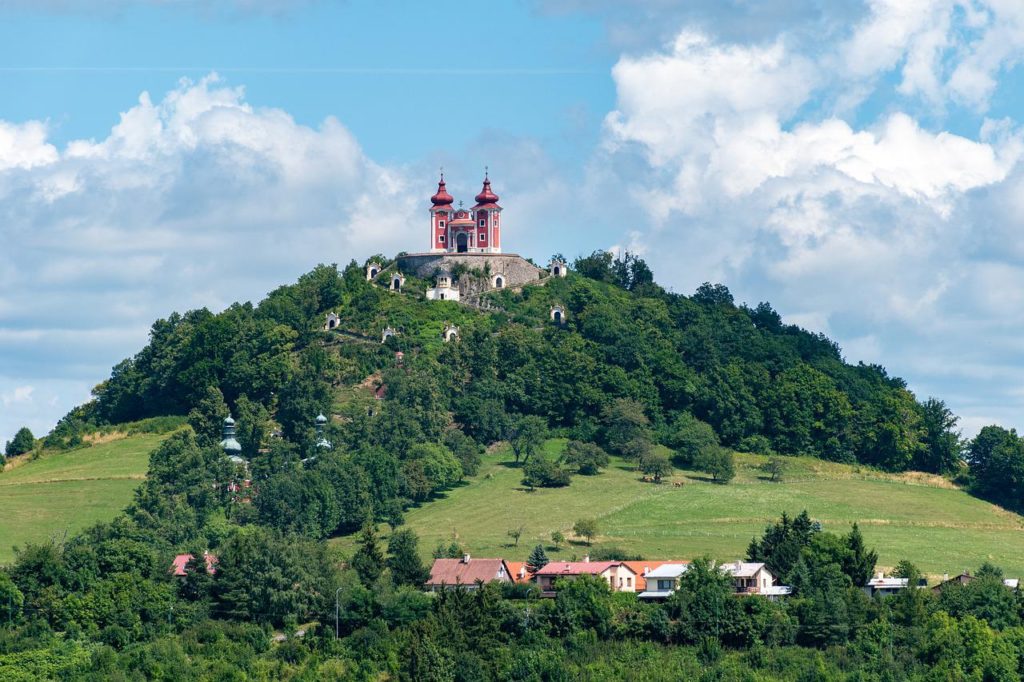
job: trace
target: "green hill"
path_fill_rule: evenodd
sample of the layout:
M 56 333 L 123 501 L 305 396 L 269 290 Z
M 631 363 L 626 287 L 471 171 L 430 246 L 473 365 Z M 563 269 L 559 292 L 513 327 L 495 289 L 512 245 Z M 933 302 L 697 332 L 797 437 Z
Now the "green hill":
M 35 460 L 26 459 L 12 461 L 0 477 L 0 565 L 13 560 L 13 547 L 33 543 L 43 542 L 52 537 L 70 536 L 97 522 L 110 520 L 131 501 L 133 492 L 145 475 L 150 454 L 166 436 L 153 434 L 142 434 L 126 437 L 109 437 L 89 447 L 62 452 L 47 452 Z
M 649 559 L 692 558 L 706 554 L 723 561 L 744 557 L 748 542 L 784 511 L 794 515 L 805 509 L 828 530 L 844 534 L 857 521 L 869 544 L 879 552 L 879 567 L 890 567 L 908 557 L 932 577 L 973 568 L 987 560 L 1002 566 L 1010 576 L 1024 576 L 1024 519 L 971 496 L 940 478 L 910 474 L 889 474 L 808 458 L 786 458 L 788 470 L 781 482 L 769 482 L 758 467 L 766 458 L 753 455 L 738 455 L 737 478 L 725 486 L 706 481 L 699 473 L 677 471 L 672 480 L 684 485 L 643 483 L 635 469 L 619 459 L 598 476 L 576 476 L 568 488 L 527 490 L 507 447 L 486 456 L 478 475 L 438 499 L 406 512 L 406 526 L 417 531 L 425 559 L 438 543 L 456 538 L 472 555 L 524 560 L 535 544 L 544 543 L 551 558 L 579 557 L 591 550 L 573 538 L 572 527 L 577 518 L 596 517 L 601 531 L 592 549 L 614 547 Z M 549 539 L 554 530 L 573 540 L 556 552 Z M 518 547 L 512 547 L 507 530 L 523 527 Z M 550 457 L 561 450 L 562 442 L 554 439 L 545 445 Z M 347 550 L 354 539 L 344 537 L 335 542 Z

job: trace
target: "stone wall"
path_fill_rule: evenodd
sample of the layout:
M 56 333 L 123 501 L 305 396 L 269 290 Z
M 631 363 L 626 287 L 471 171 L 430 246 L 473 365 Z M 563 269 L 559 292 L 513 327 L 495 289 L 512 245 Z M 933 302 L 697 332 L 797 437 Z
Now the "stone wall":
M 504 288 L 515 287 L 539 280 L 548 275 L 547 271 L 533 265 L 517 254 L 496 254 L 464 253 L 460 254 L 442 253 L 429 253 L 425 254 L 410 254 L 397 257 L 397 268 L 404 273 L 413 273 L 418 277 L 431 280 L 437 270 L 451 272 L 457 263 L 469 269 L 484 271 L 488 264 L 490 267 L 490 277 L 501 274 L 504 278 Z

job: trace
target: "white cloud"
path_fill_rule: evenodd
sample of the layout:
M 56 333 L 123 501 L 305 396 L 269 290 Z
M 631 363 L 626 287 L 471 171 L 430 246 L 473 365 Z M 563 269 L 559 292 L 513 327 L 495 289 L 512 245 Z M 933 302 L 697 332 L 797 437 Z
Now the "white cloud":
M 376 252 L 396 252 L 418 242 L 423 205 L 433 188 L 421 179 L 410 189 L 404 170 L 384 167 L 368 159 L 348 129 L 331 117 L 315 128 L 299 125 L 283 110 L 254 108 L 245 102 L 243 90 L 211 76 L 196 82 L 184 81 L 160 100 L 143 93 L 104 139 L 76 140 L 59 150 L 46 140 L 46 125 L 40 122 L 0 123 L 0 353 L 4 360 L 2 383 L 20 385 L 28 378 L 70 382 L 77 396 L 108 373 L 111 365 L 140 348 L 152 321 L 175 310 L 204 306 L 218 309 L 236 300 L 260 299 L 270 289 L 295 277 L 319 262 L 345 262 Z M 57 415 L 46 394 L 32 409 L 0 414 L 0 438 L 28 421 L 47 429 Z M 4 405 L 26 394 L 5 388 Z
M 891 110 L 863 129 L 834 116 L 808 116 L 808 108 L 826 90 L 838 87 L 829 55 L 811 57 L 794 51 L 782 36 L 766 44 L 728 45 L 684 29 L 678 40 L 658 53 L 622 57 L 613 71 L 618 95 L 616 110 L 606 117 L 605 163 L 625 170 L 632 203 L 646 211 L 650 222 L 639 241 L 646 243 L 653 267 L 679 289 L 688 290 L 712 274 L 731 286 L 741 300 L 770 300 L 790 318 L 848 341 L 853 358 L 885 363 L 927 395 L 948 384 L 934 368 L 920 364 L 921 353 L 934 354 L 937 364 L 993 367 L 1024 362 L 1017 326 L 1000 324 L 1024 315 L 1024 270 L 1016 243 L 1024 220 L 1024 209 L 1014 191 L 1024 174 L 1019 170 L 1024 138 L 1014 121 L 982 121 L 974 137 L 927 129 L 909 113 Z M 861 29 L 864 44 L 840 46 L 839 55 L 876 46 L 876 61 L 845 77 L 848 84 L 907 60 L 934 22 L 915 11 L 897 11 L 892 3 L 874 3 L 875 14 L 890 12 L 889 21 Z M 968 416 L 1008 414 L 999 401 L 1011 400 L 1012 376 L 995 370 L 1001 385 L 990 387 L 988 400 L 975 397 L 957 404 Z M 923 74 L 904 74 L 903 84 L 916 92 L 931 86 Z M 919 10 L 934 9 L 940 3 L 923 3 Z M 985 333 L 984 344 L 971 336 Z
M 34 386 L 28 385 L 15 387 L 11 392 L 0 394 L 0 401 L 6 407 L 19 403 L 27 403 L 32 401 L 32 396 L 35 390 Z

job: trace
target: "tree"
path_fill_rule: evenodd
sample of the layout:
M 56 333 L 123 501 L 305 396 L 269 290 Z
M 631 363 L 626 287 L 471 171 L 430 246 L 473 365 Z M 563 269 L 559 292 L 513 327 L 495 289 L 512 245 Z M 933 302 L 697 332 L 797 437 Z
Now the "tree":
M 873 550 L 866 550 L 863 537 L 855 521 L 850 533 L 845 538 L 848 553 L 843 562 L 843 572 L 848 575 L 855 586 L 862 587 L 867 584 L 873 574 L 875 565 L 877 561 L 877 553 Z
M 963 443 L 960 432 L 956 429 L 959 419 L 941 400 L 930 398 L 921 405 L 921 410 L 924 432 L 922 439 L 922 446 L 916 453 L 916 458 L 912 465 L 917 469 L 940 474 L 956 472 L 961 465 L 961 454 Z
M 517 526 L 507 531 L 506 535 L 512 539 L 516 548 L 520 538 L 524 530 L 524 526 Z
M 6 443 L 4 454 L 7 458 L 27 453 L 33 449 L 35 443 L 35 439 L 31 431 L 28 427 L 21 427 L 16 433 L 12 440 Z
M 644 411 L 644 406 L 634 400 L 621 398 L 616 400 L 602 411 L 602 419 L 604 426 L 604 440 L 607 447 L 613 452 L 622 455 L 628 443 L 638 439 L 650 441 L 650 422 Z
M 572 529 L 576 535 L 587 539 L 587 544 L 591 545 L 594 537 L 598 535 L 598 525 L 596 519 L 584 518 L 576 521 Z
M 538 544 L 531 552 L 526 563 L 526 567 L 530 573 L 534 573 L 541 568 L 547 565 L 550 561 L 542 545 Z
M 660 483 L 663 477 L 671 474 L 673 469 L 667 456 L 660 453 L 651 453 L 642 459 L 640 466 L 641 470 L 644 474 L 653 477 L 654 483 Z
M 665 443 L 677 452 L 678 463 L 685 467 L 692 466 L 695 461 L 703 454 L 719 445 L 719 439 L 711 425 L 698 419 L 688 412 L 682 412 L 673 423 Z
M 568 442 L 565 453 L 562 459 L 565 463 L 576 466 L 578 474 L 587 475 L 595 475 L 600 473 L 600 469 L 607 466 L 609 462 L 609 455 L 599 446 L 592 443 L 587 443 L 573 440 Z
M 557 551 L 565 541 L 565 535 L 560 531 L 553 531 L 551 534 L 551 539 L 554 546 Z
M 735 466 L 733 453 L 729 450 L 720 446 L 703 452 L 693 464 L 696 470 L 710 474 L 716 482 L 726 483 L 735 477 Z
M 781 481 L 785 472 L 786 463 L 783 459 L 776 457 L 772 457 L 760 466 L 761 471 L 769 475 L 771 481 L 774 482 Z
M 206 558 L 203 552 L 194 548 L 185 566 L 185 577 L 180 586 L 179 592 L 182 598 L 191 601 L 199 601 L 207 598 L 210 594 L 213 583 L 213 577 L 208 571 Z
M 203 397 L 199 402 L 188 414 L 188 421 L 196 435 L 196 441 L 202 447 L 208 447 L 220 443 L 225 418 L 229 416 L 229 410 L 221 390 L 215 386 L 208 386 Z
M 392 534 L 388 543 L 388 555 L 386 563 L 391 572 L 391 576 L 395 585 L 407 585 L 419 588 L 429 579 L 430 572 L 423 564 L 418 551 L 418 538 L 415 532 L 410 529 L 401 529 Z
M 511 444 L 517 464 L 522 459 L 523 463 L 527 462 L 530 458 L 541 446 L 547 436 L 547 424 L 542 418 L 534 415 L 529 415 L 521 418 L 515 426 Z
M 358 574 L 365 585 L 370 586 L 376 581 L 385 565 L 385 558 L 379 544 L 375 526 L 371 520 L 367 520 L 363 525 L 358 542 L 358 547 L 352 558 L 350 565 Z
M 543 457 L 536 457 L 525 464 L 523 469 L 524 475 L 523 484 L 531 488 L 540 487 L 564 487 L 569 485 L 571 481 L 570 473 L 557 464 Z
M 237 417 L 236 437 L 242 447 L 242 451 L 247 458 L 251 459 L 256 456 L 268 432 L 269 412 L 262 404 L 251 400 L 243 393 L 235 403 L 235 410 Z

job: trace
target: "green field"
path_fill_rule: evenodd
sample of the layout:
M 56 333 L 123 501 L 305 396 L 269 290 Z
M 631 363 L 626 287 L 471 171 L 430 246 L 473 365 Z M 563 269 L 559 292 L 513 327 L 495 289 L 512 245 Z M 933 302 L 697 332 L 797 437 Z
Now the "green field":
M 44 455 L 36 460 L 19 463 L 0 474 L 0 560 L 0 564 L 9 562 L 14 556 L 13 547 L 71 534 L 96 522 L 110 519 L 131 501 L 133 492 L 146 473 L 150 453 L 167 436 L 145 434 L 115 440 L 72 451 Z
M 1024 519 L 953 488 L 945 480 L 917 475 L 890 475 L 804 458 L 786 458 L 790 469 L 782 482 L 768 482 L 756 467 L 764 458 L 737 454 L 737 478 L 726 486 L 708 482 L 698 475 L 679 472 L 672 479 L 684 485 L 643 483 L 625 463 L 614 458 L 611 466 L 597 477 L 574 476 L 570 488 L 527 490 L 520 484 L 521 472 L 510 465 L 507 449 L 487 456 L 478 475 L 442 498 L 406 512 L 407 526 L 419 533 L 424 556 L 440 542 L 456 536 L 474 555 L 523 559 L 538 541 L 550 546 L 550 532 L 560 530 L 569 538 L 576 518 L 597 517 L 601 532 L 595 546 L 617 546 L 651 559 L 674 558 L 689 559 L 706 553 L 720 560 L 742 558 L 750 539 L 784 511 L 795 514 L 805 509 L 828 530 L 844 534 L 856 520 L 870 544 L 880 553 L 879 567 L 890 567 L 906 557 L 931 575 L 954 574 L 989 560 L 1001 565 L 1010 576 L 1024 576 Z M 587 547 L 574 542 L 548 554 L 564 558 L 584 555 Z M 511 547 L 507 531 L 518 526 L 525 528 L 517 548 Z M 341 538 L 335 541 L 347 550 L 354 538 Z M 553 440 L 545 447 L 553 454 L 561 445 Z

